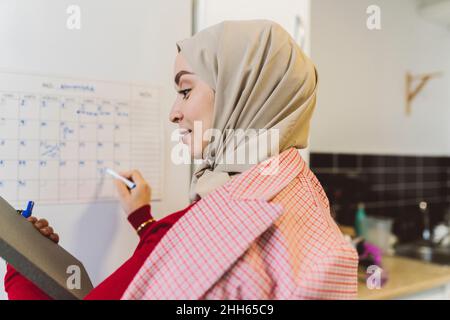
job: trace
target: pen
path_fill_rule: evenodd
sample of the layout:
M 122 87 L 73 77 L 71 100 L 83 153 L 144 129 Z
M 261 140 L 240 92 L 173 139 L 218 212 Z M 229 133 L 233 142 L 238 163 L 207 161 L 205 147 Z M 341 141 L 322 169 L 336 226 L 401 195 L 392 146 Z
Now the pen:
M 136 186 L 136 184 L 129 180 L 121 176 L 116 172 L 113 170 L 109 168 L 108 168 L 104 171 L 109 174 L 113 177 L 125 183 L 130 190 L 135 188 Z
M 26 210 L 18 210 L 16 211 L 24 217 L 24 218 L 28 218 L 32 215 L 32 211 L 34 206 L 34 201 L 28 201 L 27 207 Z

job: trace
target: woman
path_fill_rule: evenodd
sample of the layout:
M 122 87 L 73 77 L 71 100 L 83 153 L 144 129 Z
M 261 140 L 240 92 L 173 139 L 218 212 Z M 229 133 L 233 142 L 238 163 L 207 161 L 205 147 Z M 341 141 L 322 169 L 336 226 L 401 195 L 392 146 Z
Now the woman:
M 169 119 L 179 125 L 183 143 L 189 147 L 192 157 L 201 160 L 194 173 L 191 188 L 191 206 L 155 222 L 150 215 L 150 188 L 137 171 L 123 173 L 137 184 L 137 188 L 130 191 L 120 182 L 116 183 L 122 205 L 141 240 L 133 256 L 89 294 L 86 299 L 342 299 L 356 297 L 357 254 L 344 239 L 330 215 L 328 200 L 321 186 L 300 156 L 297 149 L 306 147 L 310 120 L 315 104 L 317 77 L 314 66 L 285 31 L 278 25 L 269 21 L 236 21 L 221 23 L 177 44 L 178 50 L 174 73 L 178 94 Z M 9 266 L 4 285 L 11 299 L 34 298 L 49 298 Z M 266 153 L 257 152 L 257 161 L 235 162 L 243 149 L 255 154 L 255 140 L 265 135 L 252 129 L 265 129 L 277 132 Z M 58 238 L 45 220 L 31 220 L 42 233 L 57 242 Z M 248 137 L 238 136 L 237 130 L 257 133 Z M 211 128 L 222 134 L 212 134 Z

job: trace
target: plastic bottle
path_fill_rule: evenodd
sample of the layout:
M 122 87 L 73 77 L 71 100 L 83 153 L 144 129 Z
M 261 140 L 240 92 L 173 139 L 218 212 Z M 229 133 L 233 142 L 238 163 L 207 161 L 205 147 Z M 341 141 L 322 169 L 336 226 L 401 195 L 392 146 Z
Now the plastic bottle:
M 358 207 L 355 217 L 355 230 L 356 234 L 358 237 L 365 236 L 365 221 L 367 216 L 365 211 L 365 207 L 364 203 L 360 203 L 359 202 Z

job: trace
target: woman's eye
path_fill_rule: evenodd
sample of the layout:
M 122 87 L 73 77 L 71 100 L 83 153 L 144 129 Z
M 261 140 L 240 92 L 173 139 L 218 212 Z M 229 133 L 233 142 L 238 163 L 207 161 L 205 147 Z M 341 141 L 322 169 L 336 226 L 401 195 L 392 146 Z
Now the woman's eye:
M 186 89 L 178 91 L 178 93 L 183 95 L 183 99 L 187 99 L 188 97 L 188 95 L 191 90 L 192 89 Z

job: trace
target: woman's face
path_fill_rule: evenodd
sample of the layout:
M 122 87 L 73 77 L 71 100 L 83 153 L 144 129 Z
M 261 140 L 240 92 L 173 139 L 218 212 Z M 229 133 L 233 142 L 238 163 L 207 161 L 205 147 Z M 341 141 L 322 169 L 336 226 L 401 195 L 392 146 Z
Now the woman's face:
M 207 130 L 212 128 L 214 103 L 214 91 L 203 81 L 196 75 L 181 53 L 178 53 L 175 61 L 174 70 L 174 74 L 175 88 L 178 93 L 169 116 L 170 121 L 179 125 L 180 132 L 182 136 L 182 142 L 189 147 L 192 157 L 196 159 L 202 159 L 203 149 L 207 147 L 208 141 L 203 139 L 204 134 Z

